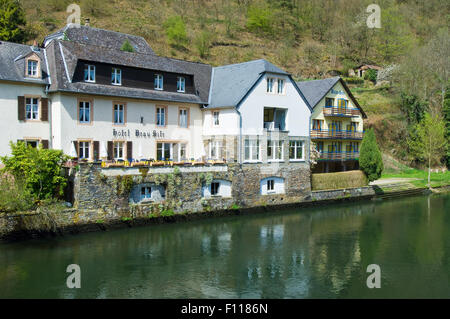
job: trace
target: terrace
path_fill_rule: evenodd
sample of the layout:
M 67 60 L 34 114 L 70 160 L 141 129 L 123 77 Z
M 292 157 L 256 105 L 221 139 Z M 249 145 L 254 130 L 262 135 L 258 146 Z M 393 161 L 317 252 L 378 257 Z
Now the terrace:
M 310 131 L 310 135 L 312 139 L 354 139 L 359 140 L 363 139 L 364 133 L 365 132 L 350 130 L 314 130 L 314 129 Z
M 357 160 L 359 157 L 359 152 L 329 152 L 323 151 L 325 152 L 320 152 L 319 160 Z

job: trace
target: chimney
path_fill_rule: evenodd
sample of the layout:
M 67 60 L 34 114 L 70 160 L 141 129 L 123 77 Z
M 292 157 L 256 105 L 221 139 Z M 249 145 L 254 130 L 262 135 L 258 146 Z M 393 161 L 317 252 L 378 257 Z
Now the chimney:
M 85 18 L 85 26 L 88 26 L 89 28 L 90 24 L 90 18 Z

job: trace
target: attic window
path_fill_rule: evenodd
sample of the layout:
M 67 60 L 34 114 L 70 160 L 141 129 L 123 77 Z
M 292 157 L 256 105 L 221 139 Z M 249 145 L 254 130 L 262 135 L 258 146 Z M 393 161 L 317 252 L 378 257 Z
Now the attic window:
M 84 78 L 85 82 L 95 82 L 95 66 L 93 65 L 85 65 L 84 68 Z
M 38 61 L 34 60 L 28 60 L 27 63 L 27 76 L 32 77 L 38 77 Z

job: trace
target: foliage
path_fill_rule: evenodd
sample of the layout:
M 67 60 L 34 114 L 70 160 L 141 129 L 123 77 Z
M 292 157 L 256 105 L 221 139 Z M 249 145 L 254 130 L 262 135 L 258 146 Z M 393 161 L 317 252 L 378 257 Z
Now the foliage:
M 247 21 L 246 25 L 249 30 L 253 32 L 268 33 L 272 32 L 274 16 L 272 11 L 268 4 L 262 3 L 252 5 L 248 8 L 247 15 Z
M 0 160 L 5 164 L 4 172 L 9 173 L 19 180 L 23 180 L 26 187 L 35 198 L 39 200 L 47 199 L 56 196 L 62 196 L 67 183 L 67 178 L 61 174 L 62 165 L 69 159 L 62 151 L 58 150 L 43 149 L 41 144 L 37 149 L 29 146 L 22 142 L 14 143 L 10 142 L 12 156 L 0 157 Z
M 19 179 L 15 179 L 11 176 L 6 175 L 0 176 L 0 212 L 9 212 L 24 211 L 29 210 L 35 207 L 35 202 L 34 197 L 23 181 Z
M 358 84 L 356 85 L 364 84 L 364 80 L 362 78 L 356 77 L 347 77 L 342 79 L 348 84 Z
M 427 102 L 421 100 L 417 95 L 408 95 L 404 93 L 401 93 L 401 111 L 405 114 L 408 124 L 412 124 L 414 125 L 421 122 L 428 108 Z
M 133 177 L 129 175 L 121 176 L 123 175 L 119 175 L 116 177 L 117 181 L 117 193 L 120 195 L 128 195 L 131 191 L 134 185 Z
M 121 48 L 122 51 L 129 52 L 134 52 L 134 48 L 127 39 L 123 44 Z
M 417 187 L 424 187 L 428 185 L 428 172 L 423 170 L 416 169 L 408 168 L 396 173 L 382 174 L 382 179 L 389 178 L 408 178 L 413 179 L 409 183 L 413 184 Z M 450 170 L 445 172 L 431 172 L 430 177 L 431 187 L 438 187 L 443 186 L 450 185 Z
M 366 175 L 361 171 L 358 170 L 354 171 L 348 171 L 344 172 L 330 173 L 312 174 L 312 189 L 315 190 L 340 189 L 354 188 L 363 187 L 368 185 L 368 181 Z
M 25 28 L 26 22 L 25 13 L 19 1 L 17 0 L 0 0 L 0 40 L 21 43 L 25 42 L 27 40 L 27 36 Z
M 446 157 L 446 161 L 447 167 L 450 167 L 450 91 L 447 89 L 446 95 L 444 100 L 443 113 L 446 126 L 447 150 Z
M 176 47 L 182 47 L 187 41 L 187 36 L 185 24 L 181 16 L 170 16 L 164 24 L 165 31 L 168 38 L 170 44 Z
M 377 78 L 377 70 L 373 69 L 368 69 L 364 74 L 364 79 L 368 80 L 374 83 L 376 82 Z
M 171 209 L 166 209 L 162 211 L 160 215 L 160 216 L 165 217 L 169 217 L 175 215 L 174 211 Z
M 316 165 L 318 160 L 320 157 L 320 153 L 317 149 L 317 145 L 313 142 L 311 140 L 310 145 L 310 155 L 309 157 L 310 161 L 310 165 L 312 169 L 315 165 Z
M 373 129 L 368 129 L 365 133 L 361 146 L 360 152 L 359 163 L 361 169 L 366 175 L 369 181 L 370 182 L 380 178 L 381 174 L 383 170 L 383 163 L 381 153 L 378 147 L 374 131 Z
M 211 43 L 212 35 L 210 32 L 205 30 L 205 31 L 200 32 L 195 38 L 194 44 L 197 49 L 199 54 L 201 58 L 205 58 L 209 56 Z
M 409 143 L 411 149 L 416 156 L 418 158 L 426 161 L 429 173 L 428 182 L 429 187 L 431 187 L 430 181 L 431 167 L 434 165 L 439 164 L 445 153 L 447 145 L 445 134 L 446 129 L 444 121 L 437 116 L 432 116 L 428 113 L 426 113 L 422 121 L 415 126 L 415 136 L 407 142 Z

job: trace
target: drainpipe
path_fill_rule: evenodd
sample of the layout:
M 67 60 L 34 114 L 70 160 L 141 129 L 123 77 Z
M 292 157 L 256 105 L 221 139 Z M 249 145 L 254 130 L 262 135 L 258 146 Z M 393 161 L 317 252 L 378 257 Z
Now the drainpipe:
M 48 101 L 48 112 L 49 130 L 49 149 L 53 149 L 53 145 L 52 122 L 52 100 L 50 99 L 48 94 L 49 90 L 49 85 L 46 85 L 45 89 L 45 93 L 47 97 Z
M 238 113 L 239 117 L 239 141 L 238 146 L 239 144 L 238 154 L 239 164 L 242 165 L 242 115 L 240 111 L 236 107 L 236 112 Z

